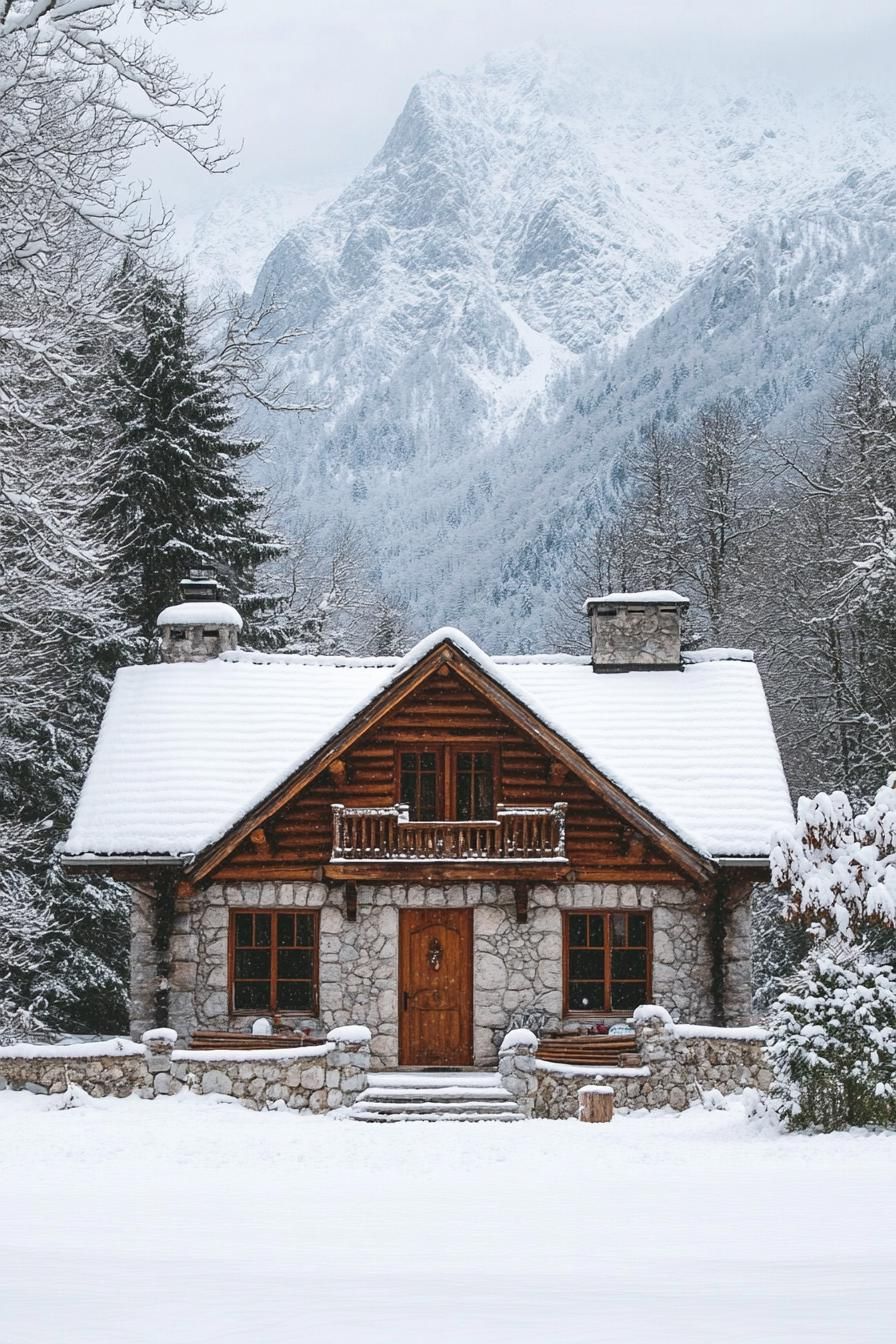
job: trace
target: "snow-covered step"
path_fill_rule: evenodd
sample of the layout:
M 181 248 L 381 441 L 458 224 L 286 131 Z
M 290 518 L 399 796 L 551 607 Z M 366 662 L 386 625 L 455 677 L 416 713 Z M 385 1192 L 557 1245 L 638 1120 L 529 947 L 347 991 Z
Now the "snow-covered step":
M 395 1072 L 370 1075 L 368 1088 L 360 1093 L 351 1111 L 351 1118 L 368 1122 L 417 1121 L 514 1121 L 524 1118 L 511 1094 L 501 1085 L 499 1075 L 492 1073 L 459 1073 L 452 1075 Z

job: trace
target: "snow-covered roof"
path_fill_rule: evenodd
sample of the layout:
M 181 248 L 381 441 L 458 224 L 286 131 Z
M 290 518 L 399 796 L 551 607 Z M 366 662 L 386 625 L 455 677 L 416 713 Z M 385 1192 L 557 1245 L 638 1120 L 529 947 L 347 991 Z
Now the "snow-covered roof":
M 424 639 L 403 659 L 310 658 L 236 652 L 206 662 L 128 667 L 118 673 L 64 853 L 71 855 L 194 855 L 216 841 L 318 751 L 407 668 L 447 640 L 513 694 L 597 768 L 701 854 L 722 857 L 767 856 L 774 831 L 793 822 L 789 795 L 757 668 L 727 650 L 714 662 L 707 651 L 680 672 L 631 671 L 612 677 L 595 677 L 587 657 L 490 657 L 458 630 L 442 629 Z
M 166 625 L 173 626 L 192 626 L 207 625 L 234 626 L 241 630 L 243 623 L 241 616 L 233 606 L 222 602 L 210 601 L 196 601 L 175 604 L 163 609 L 157 618 L 156 624 L 159 628 Z
M 638 592 L 620 592 L 587 598 L 583 605 L 583 610 L 587 613 L 591 607 L 601 605 L 637 604 L 642 605 L 690 605 L 689 599 L 671 590 L 645 590 Z

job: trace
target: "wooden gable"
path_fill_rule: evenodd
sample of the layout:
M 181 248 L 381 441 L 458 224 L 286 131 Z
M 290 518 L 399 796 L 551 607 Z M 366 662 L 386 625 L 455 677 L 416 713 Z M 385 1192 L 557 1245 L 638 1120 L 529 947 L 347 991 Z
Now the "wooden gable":
M 389 688 L 319 755 L 194 866 L 194 880 L 299 880 L 320 877 L 329 863 L 332 849 L 332 805 L 337 802 L 351 808 L 389 807 L 398 801 L 397 754 L 403 745 L 486 745 L 494 749 L 498 760 L 496 787 L 498 800 L 508 805 L 541 806 L 567 802 L 567 852 L 572 876 L 583 881 L 676 881 L 705 875 L 705 861 L 619 790 L 452 645 L 435 650 L 410 671 L 404 682 Z M 444 872 L 421 874 L 419 880 L 451 880 Z M 503 880 L 513 881 L 512 866 L 502 865 Z

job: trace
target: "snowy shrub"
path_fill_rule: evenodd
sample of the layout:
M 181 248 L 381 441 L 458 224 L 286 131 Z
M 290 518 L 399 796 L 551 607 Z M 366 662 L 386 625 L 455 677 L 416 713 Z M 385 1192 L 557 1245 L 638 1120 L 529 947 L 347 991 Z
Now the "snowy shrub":
M 896 1125 L 896 969 L 869 960 L 864 951 L 837 937 L 814 948 L 772 1008 L 767 1054 L 774 1076 L 771 1099 L 789 1128 L 816 1128 L 829 1131 L 853 1125 Z
M 784 917 L 805 923 L 817 923 L 850 942 L 870 924 L 896 926 L 896 774 L 878 791 L 873 805 L 857 815 L 843 792 L 821 793 L 812 799 L 800 798 L 794 830 L 778 837 L 771 853 L 771 879 L 784 898 Z

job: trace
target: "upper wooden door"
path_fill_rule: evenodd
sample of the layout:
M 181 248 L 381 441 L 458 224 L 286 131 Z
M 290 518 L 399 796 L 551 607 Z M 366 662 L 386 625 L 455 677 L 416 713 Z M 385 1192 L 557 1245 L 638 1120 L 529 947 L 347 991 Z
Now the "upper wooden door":
M 454 1066 L 472 1064 L 472 910 L 411 909 L 400 911 L 399 990 L 399 1052 L 401 1065 Z

